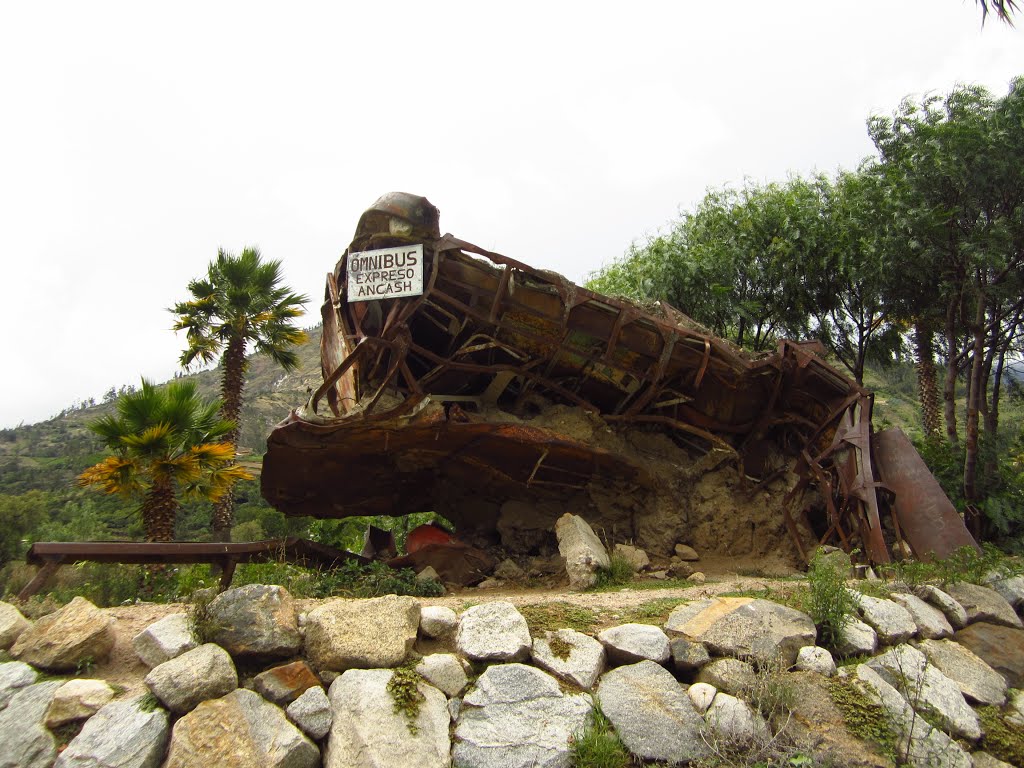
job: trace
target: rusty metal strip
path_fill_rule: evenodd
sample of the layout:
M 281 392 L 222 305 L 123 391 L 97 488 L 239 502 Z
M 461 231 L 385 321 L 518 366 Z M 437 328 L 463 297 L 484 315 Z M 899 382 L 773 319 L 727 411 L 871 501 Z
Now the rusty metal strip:
M 710 361 L 711 353 L 711 346 L 709 340 L 705 338 L 705 351 L 702 363 L 696 375 L 693 387 L 694 391 L 700 390 L 699 389 Z
M 700 437 L 715 446 L 730 453 L 734 458 L 740 458 L 735 448 L 719 437 L 705 430 L 666 416 L 656 415 L 640 415 L 636 416 L 620 415 L 606 415 L 602 417 L 607 421 L 613 422 L 628 421 L 640 423 L 656 423 L 668 425 L 674 429 Z

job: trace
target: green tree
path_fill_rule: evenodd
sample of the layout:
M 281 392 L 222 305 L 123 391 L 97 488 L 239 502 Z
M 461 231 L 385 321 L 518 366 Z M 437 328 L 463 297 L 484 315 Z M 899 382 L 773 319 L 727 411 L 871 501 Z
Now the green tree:
M 116 413 L 102 417 L 91 423 L 90 427 L 113 454 L 83 472 L 79 477 L 80 485 L 96 487 L 107 493 L 138 500 L 145 536 L 148 541 L 173 541 L 179 494 L 198 496 L 215 502 L 229 493 L 235 481 L 249 477 L 245 470 L 232 463 L 235 448 L 224 439 L 236 425 L 219 417 L 220 402 L 204 403 L 199 396 L 194 381 L 174 381 L 161 388 L 143 379 L 140 390 L 120 396 L 115 405 Z
M 959 86 L 945 96 L 929 95 L 919 101 L 905 100 L 893 116 L 875 116 L 869 120 L 869 130 L 891 183 L 902 191 L 904 227 L 920 248 L 922 259 L 913 273 L 937 285 L 944 311 L 946 378 L 944 393 L 947 437 L 954 444 L 958 439 L 955 404 L 959 375 L 966 370 L 965 452 L 963 482 L 966 502 L 980 502 L 985 492 L 978 482 L 981 439 L 979 426 L 985 413 L 990 439 L 996 436 L 1001 365 L 1019 332 L 1022 304 L 1021 291 L 1024 262 L 1024 78 L 1017 78 L 1005 99 L 996 99 L 981 86 Z
M 811 293 L 804 302 L 813 320 L 812 333 L 820 338 L 850 372 L 858 383 L 863 383 L 866 360 L 889 361 L 902 345 L 900 328 L 893 320 L 893 305 L 886 300 L 886 288 L 899 266 L 900 241 L 890 229 L 889 191 L 880 176 L 866 168 L 856 172 L 840 172 L 833 182 L 820 182 L 823 195 L 820 213 L 828 234 L 819 238 L 816 252 L 806 255 L 801 266 Z
M 237 257 L 222 250 L 208 266 L 206 277 L 191 281 L 187 286 L 192 298 L 177 304 L 169 310 L 177 316 L 173 330 L 186 330 L 188 347 L 181 355 L 180 363 L 187 368 L 196 362 L 207 364 L 219 359 L 223 372 L 221 384 L 222 415 L 237 426 L 228 434 L 228 442 L 237 449 L 249 344 L 257 353 L 266 355 L 290 372 L 298 365 L 298 358 L 292 347 L 306 342 L 306 334 L 293 325 L 293 320 L 303 314 L 302 305 L 309 299 L 282 285 L 280 261 L 263 261 L 257 248 L 247 248 Z M 227 493 L 215 506 L 213 518 L 214 538 L 228 541 L 233 522 L 234 498 Z

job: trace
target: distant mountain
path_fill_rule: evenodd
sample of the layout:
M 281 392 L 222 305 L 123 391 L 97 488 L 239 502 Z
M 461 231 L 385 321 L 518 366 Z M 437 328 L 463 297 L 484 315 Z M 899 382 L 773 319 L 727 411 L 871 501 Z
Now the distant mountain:
M 34 424 L 0 430 L 0 493 L 19 494 L 33 489 L 44 490 L 67 487 L 78 473 L 101 458 L 102 448 L 98 440 L 87 428 L 87 424 L 113 408 L 112 401 L 88 407 L 69 409 L 59 416 Z M 240 447 L 260 457 L 265 451 L 266 439 L 273 426 L 286 417 L 291 409 L 307 401 L 309 390 L 318 387 L 322 381 L 319 358 L 321 326 L 308 329 L 309 341 L 298 349 L 300 364 L 296 371 L 288 373 L 264 356 L 250 356 L 246 382 L 240 441 Z M 220 368 L 182 376 L 195 380 L 203 396 L 211 399 L 219 396 Z

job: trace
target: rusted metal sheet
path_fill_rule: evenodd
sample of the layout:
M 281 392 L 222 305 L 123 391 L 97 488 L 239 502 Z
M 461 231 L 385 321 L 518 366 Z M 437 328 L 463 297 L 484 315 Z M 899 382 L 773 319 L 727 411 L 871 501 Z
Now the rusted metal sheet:
M 893 506 L 902 533 L 917 559 L 925 561 L 947 557 L 965 545 L 981 551 L 962 519 L 908 438 L 901 430 L 894 428 L 880 431 L 872 436 L 872 444 L 881 480 L 894 494 Z
M 752 468 L 762 484 L 779 474 L 764 466 L 771 449 L 802 459 L 801 482 L 791 495 L 785 521 L 805 557 L 798 522 L 811 528 L 804 491 L 814 486 L 825 500 L 830 524 L 823 539 L 836 538 L 845 549 L 860 545 L 875 562 L 888 561 L 870 447 L 870 393 L 822 359 L 820 344 L 781 341 L 775 353 L 753 356 L 714 336 L 677 309 L 663 303 L 646 307 L 586 290 L 554 272 L 539 269 L 440 232 L 438 210 L 424 198 L 394 192 L 378 201 L 360 220 L 352 243 L 327 280 L 322 351 L 324 382 L 304 406 L 296 410 L 270 435 L 262 480 L 263 495 L 284 514 L 341 517 L 430 511 L 452 483 L 511 495 L 515 488 L 543 488 L 568 495 L 595 481 L 614 477 L 643 488 L 651 483 L 644 464 L 549 428 L 531 427 L 528 422 L 538 409 L 558 403 L 590 413 L 606 429 L 657 429 L 696 456 L 716 451 Z M 424 295 L 348 303 L 346 254 L 413 244 L 424 246 Z

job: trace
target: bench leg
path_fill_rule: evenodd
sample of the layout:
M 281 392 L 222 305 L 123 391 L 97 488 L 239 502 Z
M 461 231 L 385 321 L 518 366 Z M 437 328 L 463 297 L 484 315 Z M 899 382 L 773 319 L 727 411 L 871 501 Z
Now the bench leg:
M 62 564 L 60 561 L 46 561 L 40 568 L 34 577 L 19 593 L 17 597 L 22 601 L 26 600 L 47 586 L 54 576 Z
M 236 565 L 236 562 L 234 558 L 228 558 L 223 562 L 220 583 L 220 591 L 222 592 L 230 587 Z

